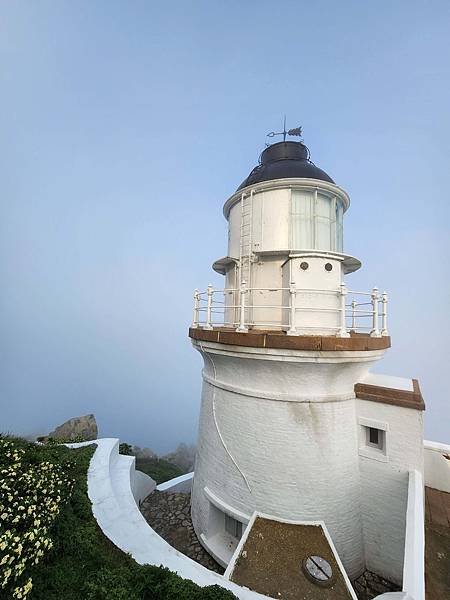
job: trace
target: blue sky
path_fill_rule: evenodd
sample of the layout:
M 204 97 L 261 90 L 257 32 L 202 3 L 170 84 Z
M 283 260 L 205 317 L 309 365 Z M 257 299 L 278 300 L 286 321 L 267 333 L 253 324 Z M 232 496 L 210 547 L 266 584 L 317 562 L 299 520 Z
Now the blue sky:
M 222 282 L 209 266 L 225 253 L 227 234 L 221 205 L 255 165 L 268 132 L 278 128 L 285 113 L 290 127 L 301 125 L 313 160 L 350 193 L 352 204 L 345 217 L 344 249 L 362 260 L 363 268 L 346 281 L 352 289 L 369 289 L 375 284 L 389 292 L 392 347 L 377 370 L 393 375 L 418 377 L 427 406 L 425 425 L 427 438 L 450 442 L 449 363 L 449 321 L 450 55 L 448 43 L 450 4 L 446 1 L 318 2 L 186 2 L 53 1 L 3 2 L 0 6 L 0 429 L 22 433 L 45 432 L 69 417 L 94 411 L 103 436 L 115 436 L 165 453 L 181 441 L 195 441 L 201 382 L 201 361 L 187 339 L 194 288 Z

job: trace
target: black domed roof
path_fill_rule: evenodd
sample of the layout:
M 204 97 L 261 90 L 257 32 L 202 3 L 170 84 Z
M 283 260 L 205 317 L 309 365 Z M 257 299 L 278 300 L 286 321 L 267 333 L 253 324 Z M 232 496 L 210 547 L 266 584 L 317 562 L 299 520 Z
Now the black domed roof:
M 252 170 L 250 174 L 239 187 L 238 190 L 260 182 L 277 179 L 292 178 L 307 178 L 316 179 L 332 183 L 334 182 L 329 175 L 312 163 L 309 159 L 309 150 L 302 142 L 284 141 L 272 145 L 268 147 L 262 152 L 260 164 Z

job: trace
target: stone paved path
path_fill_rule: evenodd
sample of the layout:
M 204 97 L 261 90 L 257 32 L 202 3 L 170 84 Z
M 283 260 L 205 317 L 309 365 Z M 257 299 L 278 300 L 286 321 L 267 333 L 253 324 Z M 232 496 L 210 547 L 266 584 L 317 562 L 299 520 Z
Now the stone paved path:
M 353 581 L 352 584 L 355 592 L 359 600 L 372 600 L 379 595 L 390 592 L 395 592 L 400 591 L 400 588 L 391 582 L 369 571 L 365 571 L 358 579 Z
M 171 493 L 154 491 L 142 503 L 140 509 L 143 515 L 152 528 L 172 546 L 187 556 L 211 570 L 223 574 L 224 570 L 203 548 L 196 537 L 193 527 L 190 514 L 190 493 Z

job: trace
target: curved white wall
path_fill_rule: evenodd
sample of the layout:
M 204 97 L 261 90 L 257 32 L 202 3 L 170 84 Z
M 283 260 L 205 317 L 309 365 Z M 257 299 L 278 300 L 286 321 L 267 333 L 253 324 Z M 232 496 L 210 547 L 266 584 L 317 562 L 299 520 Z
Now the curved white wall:
M 74 447 L 96 444 L 97 448 L 91 460 L 88 472 L 88 493 L 94 516 L 103 532 L 109 540 L 139 563 L 165 567 L 186 579 L 190 579 L 201 586 L 219 585 L 230 590 L 241 600 L 266 600 L 268 598 L 226 580 L 223 576 L 211 571 L 174 549 L 150 527 L 140 512 L 134 496 L 132 483 L 135 477 L 134 458 L 118 454 L 119 440 L 114 438 L 106 438 L 67 446 Z
M 205 362 L 197 457 L 193 487 L 192 516 L 197 536 L 209 537 L 210 503 L 205 488 L 238 514 L 252 514 L 255 510 L 294 520 L 324 520 L 329 530 L 343 563 L 351 578 L 358 576 L 364 567 L 358 460 L 358 444 L 353 385 L 361 379 L 374 361 L 381 357 L 382 353 L 330 353 L 327 359 L 322 353 L 233 347 L 225 348 L 217 344 L 196 342 L 195 346 L 203 354 Z

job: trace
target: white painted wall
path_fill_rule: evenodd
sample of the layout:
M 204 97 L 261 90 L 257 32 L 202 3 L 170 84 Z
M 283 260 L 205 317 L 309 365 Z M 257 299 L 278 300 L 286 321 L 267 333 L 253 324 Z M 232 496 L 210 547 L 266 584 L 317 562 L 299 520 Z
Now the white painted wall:
M 288 331 L 290 323 L 290 296 L 289 291 L 290 283 L 294 282 L 297 288 L 296 302 L 298 309 L 296 313 L 295 324 L 300 335 L 336 335 L 340 324 L 339 318 L 340 298 L 338 292 L 342 279 L 342 258 L 336 255 L 331 256 L 320 253 L 309 252 L 304 254 L 297 254 L 290 259 L 276 254 L 259 255 L 256 261 L 252 263 L 250 287 L 258 288 L 248 292 L 246 302 L 251 307 L 246 312 L 246 322 L 255 322 L 263 329 L 277 328 L 281 325 Z M 308 270 L 301 269 L 300 264 L 307 262 Z M 332 271 L 325 270 L 326 264 L 332 264 Z M 329 294 L 313 290 L 329 290 Z M 228 281 L 232 279 L 229 274 Z
M 299 253 L 294 256 L 283 265 L 283 287 L 289 287 L 289 283 L 293 282 L 296 286 L 297 291 L 296 298 L 296 305 L 297 309 L 295 323 L 299 335 L 336 335 L 340 325 L 340 315 L 341 297 L 337 292 L 343 279 L 341 263 L 342 258 L 326 256 L 320 253 L 314 254 L 310 253 L 304 254 Z M 289 306 L 289 291 L 284 291 L 284 304 Z M 325 269 L 325 265 L 331 265 L 331 272 Z M 301 268 L 305 263 L 309 266 L 306 270 Z M 309 290 L 321 290 L 315 292 Z
M 425 485 L 435 489 L 450 493 L 450 445 L 443 444 L 438 442 L 424 441 L 424 469 Z
M 364 548 L 367 568 L 401 585 L 402 581 L 404 554 L 409 470 L 416 470 L 423 474 L 423 411 L 358 399 L 356 405 L 360 440 L 359 463 L 361 490 L 361 504 L 364 538 Z M 386 429 L 386 451 L 385 455 L 369 448 L 365 448 L 363 430 L 364 424 Z
M 135 499 L 138 504 L 143 501 L 146 497 L 156 489 L 156 482 L 150 477 L 146 474 L 142 472 L 135 469 L 135 461 L 133 461 L 133 467 L 130 471 L 131 483 L 132 487 L 133 495 Z
M 290 203 L 290 189 L 280 189 L 268 190 L 254 195 L 254 203 L 255 211 L 253 217 L 254 249 L 260 251 L 264 251 L 285 250 L 289 248 Z M 260 210 L 257 209 L 259 204 Z
M 253 321 L 267 324 L 266 329 L 271 329 L 270 324 L 274 324 L 277 326 L 288 323 L 288 311 L 281 308 L 283 305 L 283 292 L 279 290 L 268 291 L 267 289 L 251 291 L 248 297 L 249 303 L 255 307 L 248 311 L 248 316 L 251 323 Z M 283 257 L 274 255 L 270 256 L 260 257 L 257 261 L 252 264 L 251 286 L 257 288 L 268 288 L 268 281 L 272 282 L 271 287 L 282 288 L 282 271 Z M 263 308 L 266 306 L 271 306 L 277 308 Z
M 369 372 L 361 383 L 365 383 L 369 385 L 373 385 L 383 387 L 412 392 L 414 390 L 413 385 L 412 379 L 395 376 L 388 375 L 377 373 L 373 373 Z
M 241 224 L 241 204 L 240 202 L 233 205 L 228 217 L 228 256 L 234 258 L 238 259 L 240 255 L 240 246 Z
M 194 346 L 203 354 L 205 362 L 197 457 L 192 500 L 192 517 L 197 536 L 209 536 L 211 505 L 205 492 L 205 487 L 236 511 L 250 515 L 256 510 L 295 520 L 324 520 L 350 577 L 356 577 L 364 569 L 357 428 L 353 387 L 355 382 L 361 379 L 371 364 L 383 355 L 383 351 L 369 353 L 345 352 L 326 353 L 234 347 L 195 341 Z

